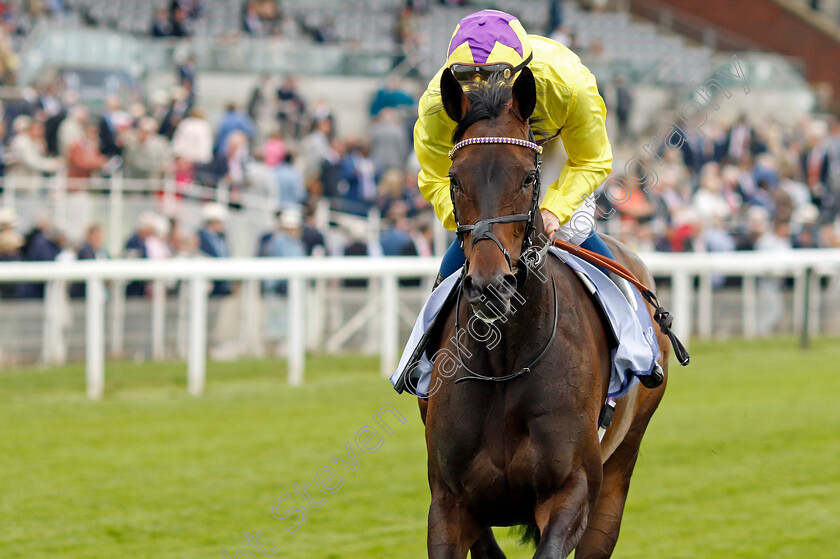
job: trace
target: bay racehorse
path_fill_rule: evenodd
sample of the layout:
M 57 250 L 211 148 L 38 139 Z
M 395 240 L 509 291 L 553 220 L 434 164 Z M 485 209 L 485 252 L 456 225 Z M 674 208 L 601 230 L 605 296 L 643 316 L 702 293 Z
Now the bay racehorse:
M 431 384 L 435 389 L 428 401 L 421 401 L 421 415 L 425 422 L 431 502 L 428 519 L 428 552 L 430 558 L 504 558 L 490 527 L 522 525 L 537 544 L 535 558 L 565 558 L 575 549 L 577 559 L 610 557 L 616 544 L 631 477 L 644 432 L 663 395 L 665 384 L 650 390 L 637 385 L 618 401 L 612 424 L 601 443 L 598 434 L 599 416 L 606 398 L 611 366 L 607 329 L 592 298 L 573 272 L 557 258 L 545 255 L 545 238 L 539 210 L 539 149 L 532 141 L 529 119 L 537 101 L 534 76 L 526 66 L 512 85 L 496 80 L 471 85 L 466 92 L 447 69 L 440 78 L 443 109 L 456 122 L 450 179 L 455 215 L 467 259 L 459 293 L 436 338 L 439 350 L 456 359 L 436 359 Z M 651 288 L 654 280 L 641 261 L 620 243 L 605 237 L 616 258 Z M 667 371 L 669 341 L 658 332 L 662 367 Z M 499 334 L 490 344 L 487 333 L 492 329 Z

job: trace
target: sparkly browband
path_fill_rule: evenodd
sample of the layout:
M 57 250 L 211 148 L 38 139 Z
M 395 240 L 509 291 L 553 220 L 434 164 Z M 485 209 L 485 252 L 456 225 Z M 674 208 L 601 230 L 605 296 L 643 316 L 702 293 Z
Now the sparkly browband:
M 457 150 L 468 145 L 479 144 L 509 144 L 516 145 L 528 148 L 534 151 L 538 154 L 542 153 L 543 148 L 535 143 L 527 140 L 505 137 L 477 137 L 463 140 L 454 145 L 452 149 L 449 152 L 449 158 L 451 159 Z

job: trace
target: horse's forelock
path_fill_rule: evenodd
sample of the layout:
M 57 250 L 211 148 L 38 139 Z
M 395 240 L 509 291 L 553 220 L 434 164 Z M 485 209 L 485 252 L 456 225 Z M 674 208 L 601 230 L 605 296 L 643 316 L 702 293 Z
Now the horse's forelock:
M 478 82 L 471 84 L 467 93 L 469 108 L 453 132 L 452 141 L 456 143 L 461 140 L 468 129 L 476 123 L 480 121 L 499 117 L 505 109 L 509 108 L 512 96 L 512 86 L 499 79 L 491 79 L 486 82 Z

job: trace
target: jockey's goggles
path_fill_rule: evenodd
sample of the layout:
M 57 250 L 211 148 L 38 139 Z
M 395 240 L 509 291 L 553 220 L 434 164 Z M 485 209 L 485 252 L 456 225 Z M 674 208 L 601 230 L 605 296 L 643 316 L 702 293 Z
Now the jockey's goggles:
M 473 64 L 451 64 L 450 70 L 457 81 L 463 84 L 467 84 L 479 80 L 486 81 L 492 76 L 500 77 L 505 80 L 507 80 L 514 76 L 532 60 L 533 56 L 531 53 L 522 63 L 514 67 L 507 63 L 485 64 L 481 65 Z

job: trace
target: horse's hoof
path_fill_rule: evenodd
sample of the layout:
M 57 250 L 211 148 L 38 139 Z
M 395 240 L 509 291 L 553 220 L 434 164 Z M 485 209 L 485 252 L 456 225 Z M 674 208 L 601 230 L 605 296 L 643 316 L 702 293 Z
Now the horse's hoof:
M 650 375 L 644 375 L 638 377 L 643 386 L 649 389 L 658 388 L 664 381 L 664 372 L 661 366 L 657 363 L 656 363 L 652 372 Z

